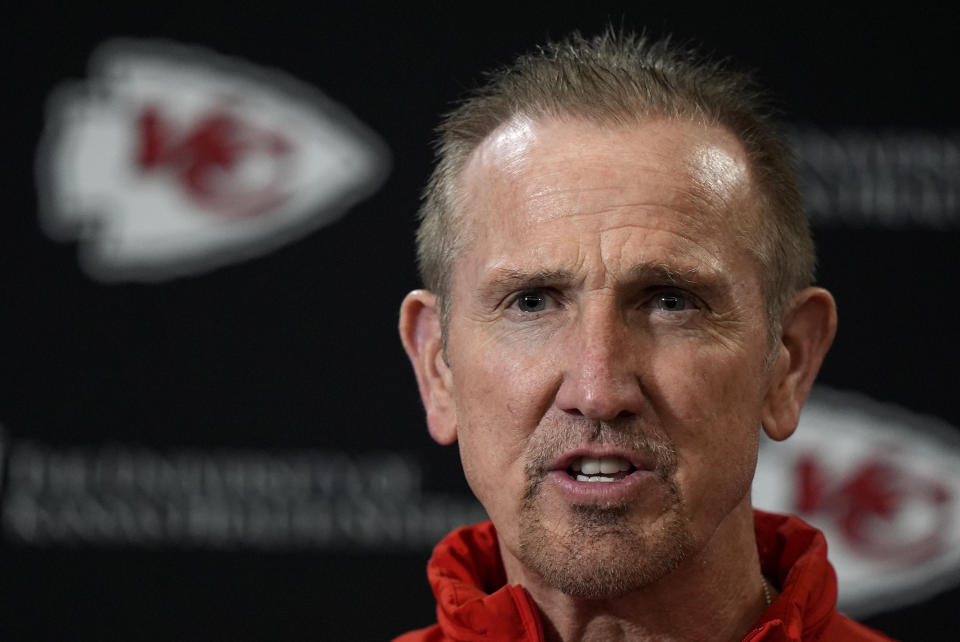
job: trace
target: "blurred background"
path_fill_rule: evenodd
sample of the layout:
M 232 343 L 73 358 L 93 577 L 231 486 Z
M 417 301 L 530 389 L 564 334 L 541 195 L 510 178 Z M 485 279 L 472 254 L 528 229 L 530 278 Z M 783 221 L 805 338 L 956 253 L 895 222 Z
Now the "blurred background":
M 799 513 L 827 531 L 846 611 L 897 638 L 954 641 L 960 619 L 960 402 L 957 279 L 960 274 L 960 107 L 955 71 L 960 24 L 956 12 L 903 6 L 864 13 L 799 4 L 738 13 L 710 4 L 624 2 L 383 5 L 269 2 L 248 6 L 204 0 L 186 5 L 150 2 L 89 6 L 21 2 L 3 11 L 4 212 L 0 219 L 0 446 L 3 469 L 0 503 L 0 633 L 6 639 L 186 640 L 383 639 L 433 621 L 433 603 L 423 570 L 433 544 L 452 527 L 484 518 L 462 480 L 456 450 L 429 441 L 415 385 L 396 335 L 397 305 L 418 284 L 412 244 L 419 194 L 432 165 L 431 132 L 443 112 L 487 70 L 544 40 L 576 29 L 593 34 L 609 22 L 695 42 L 755 72 L 778 99 L 795 148 L 819 250 L 819 281 L 838 297 L 840 331 L 795 440 L 763 448 L 754 496 L 763 507 Z

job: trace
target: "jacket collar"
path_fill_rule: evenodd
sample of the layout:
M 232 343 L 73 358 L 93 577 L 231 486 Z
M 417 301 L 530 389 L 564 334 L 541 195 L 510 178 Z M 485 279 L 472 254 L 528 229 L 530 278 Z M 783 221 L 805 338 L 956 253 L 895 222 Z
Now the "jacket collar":
M 815 635 L 826 627 L 834 613 L 838 594 L 836 574 L 827 557 L 827 543 L 821 532 L 795 517 L 762 512 L 754 510 L 755 527 L 762 572 L 780 591 L 780 595 L 761 616 L 753 632 L 766 634 L 753 637 L 749 635 L 744 639 L 785 640 L 815 639 Z
M 437 602 L 438 622 L 446 635 L 455 640 L 537 641 L 544 639 L 539 612 L 529 593 L 519 586 L 507 584 L 495 529 L 490 521 L 456 530 L 437 545 L 426 571 Z M 826 557 L 826 541 L 820 532 L 795 517 L 754 511 L 756 536 L 763 574 L 780 590 L 780 595 L 765 611 L 745 640 L 767 640 L 771 641 L 808 639 L 827 626 L 834 611 L 837 595 L 836 576 Z

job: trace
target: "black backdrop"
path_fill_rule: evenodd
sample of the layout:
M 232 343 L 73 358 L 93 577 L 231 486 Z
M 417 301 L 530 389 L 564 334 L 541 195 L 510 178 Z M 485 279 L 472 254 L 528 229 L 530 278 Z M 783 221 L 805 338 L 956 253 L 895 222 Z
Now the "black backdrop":
M 376 452 L 401 454 L 423 490 L 468 510 L 455 449 L 441 449 L 428 440 L 415 388 L 395 333 L 396 309 L 405 291 L 416 286 L 412 239 L 418 195 L 432 162 L 429 141 L 438 115 L 484 71 L 543 39 L 577 29 L 594 33 L 610 20 L 697 41 L 751 69 L 777 94 L 790 122 L 805 131 L 919 132 L 954 139 L 960 123 L 955 67 L 960 23 L 953 14 L 904 6 L 865 13 L 789 5 L 735 14 L 716 6 L 604 2 L 505 6 L 434 3 L 419 6 L 266 2 L 248 6 L 205 1 L 186 4 L 136 3 L 109 7 L 21 4 L 3 10 L 4 148 L 0 341 L 0 420 L 8 460 L 27 444 L 48 453 L 99 453 L 104 444 L 156 453 L 313 453 L 354 459 Z M 391 171 L 381 188 L 338 221 L 264 256 L 193 276 L 156 283 L 99 283 L 80 270 L 75 243 L 51 241 L 40 228 L 34 163 L 50 91 L 61 82 L 86 77 L 89 55 L 105 38 L 168 38 L 285 71 L 344 105 L 381 137 L 392 154 Z M 426 544 L 383 545 L 358 539 L 286 546 L 69 539 L 37 543 L 8 532 L 0 554 L 4 639 L 381 639 L 432 620 L 432 602 L 422 569 L 430 550 Z M 822 216 L 814 227 L 820 251 L 820 282 L 836 294 L 842 327 L 820 381 L 902 405 L 960 427 L 958 392 L 957 290 L 960 214 L 953 174 L 953 209 L 937 224 L 850 225 Z M 959 589 L 953 587 L 920 604 L 875 615 L 867 622 L 906 640 L 955 640 Z

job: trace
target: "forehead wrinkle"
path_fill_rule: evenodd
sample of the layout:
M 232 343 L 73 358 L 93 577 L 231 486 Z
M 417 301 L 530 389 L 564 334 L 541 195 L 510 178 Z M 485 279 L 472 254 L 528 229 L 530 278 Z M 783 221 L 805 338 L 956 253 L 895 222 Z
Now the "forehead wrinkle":
M 662 262 L 637 263 L 627 271 L 629 279 L 639 281 L 663 281 L 671 285 L 684 285 L 691 286 L 699 284 L 704 280 L 717 276 L 710 271 L 703 271 L 701 264 L 687 267 L 678 267 Z M 704 278 L 699 278 L 702 274 Z
M 684 243 L 658 242 L 648 258 L 654 261 L 670 255 L 683 254 L 687 262 L 702 263 L 716 271 L 722 261 L 714 246 L 716 227 L 731 224 L 739 231 L 754 220 L 745 216 L 754 212 L 749 198 L 753 193 L 748 163 L 711 143 L 699 146 L 681 160 L 663 152 L 640 160 L 627 168 L 600 154 L 580 155 L 578 147 L 550 147 L 550 138 L 534 127 L 533 136 L 519 136 L 512 160 L 520 163 L 501 163 L 489 139 L 477 147 L 457 179 L 469 213 L 469 238 L 496 236 L 497 230 L 480 222 L 491 215 L 500 220 L 513 219 L 516 230 L 536 231 L 537 224 L 547 224 L 567 217 L 574 222 L 600 217 L 592 229 L 582 229 L 580 235 L 598 234 L 594 242 L 578 243 L 575 256 L 553 258 L 579 274 L 597 250 L 619 248 L 619 265 L 644 257 L 629 256 L 629 245 L 608 245 L 602 234 L 636 226 L 682 239 Z M 615 201 L 650 182 L 660 192 L 642 200 Z M 534 254 L 542 259 L 551 255 L 550 228 L 545 226 L 547 237 Z M 734 235 L 740 248 L 749 252 L 750 246 L 742 232 Z M 630 209 L 636 209 L 639 221 L 632 224 L 629 220 Z M 590 211 L 577 211 L 578 206 L 595 205 Z M 604 227 L 606 215 L 618 224 Z M 509 260 L 501 245 L 500 258 Z
M 562 278 L 573 279 L 590 260 L 590 246 L 594 248 L 604 265 L 608 264 L 603 235 L 622 230 L 646 230 L 642 234 L 665 234 L 676 237 L 701 251 L 693 252 L 688 248 L 666 245 L 665 250 L 673 256 L 683 256 L 700 264 L 709 265 L 711 271 L 718 271 L 720 261 L 716 254 L 716 248 L 711 248 L 703 243 L 712 239 L 710 235 L 700 238 L 694 230 L 707 226 L 706 222 L 695 216 L 685 214 L 651 203 L 651 205 L 663 210 L 664 219 L 679 216 L 688 220 L 689 232 L 684 229 L 664 229 L 658 225 L 637 221 L 629 221 L 607 224 L 596 230 L 582 230 L 582 236 L 596 236 L 592 243 L 576 243 L 576 255 L 573 260 L 557 257 L 564 265 L 559 269 L 537 270 L 525 274 L 551 275 L 558 280 Z M 522 227 L 531 230 L 563 218 L 574 220 L 584 220 L 613 213 L 617 210 L 643 205 L 640 201 L 598 209 L 590 212 L 560 213 L 522 222 Z M 508 256 L 501 256 L 485 268 L 485 272 L 498 271 L 505 275 L 513 268 L 506 267 L 515 262 Z M 628 249 L 624 243 L 617 243 L 620 264 L 635 260 L 622 254 Z M 483 234 L 492 231 L 485 226 L 477 225 L 477 231 Z M 667 264 L 652 257 L 652 263 Z M 548 242 L 544 247 L 551 247 Z
M 697 218 L 704 214 L 715 216 L 720 222 L 738 218 L 734 223 L 739 229 L 749 226 L 749 222 L 736 215 L 738 211 L 748 209 L 755 191 L 749 165 L 735 153 L 731 154 L 709 142 L 694 149 L 683 163 L 666 165 L 649 161 L 638 169 L 649 178 L 656 176 L 664 178 L 671 188 L 670 197 L 662 202 L 631 201 L 593 212 L 611 211 L 618 207 L 671 207 L 681 213 Z M 538 170 L 536 177 L 529 177 L 528 185 L 515 185 L 513 193 L 529 203 L 537 204 L 554 200 L 575 202 L 579 195 L 608 191 L 618 193 L 638 184 L 633 176 L 636 168 L 627 175 L 603 159 L 597 161 L 579 156 L 573 159 L 565 157 L 549 161 L 550 168 Z M 577 180 L 559 187 L 550 184 L 550 176 L 566 175 L 572 160 L 589 174 L 589 169 L 599 167 L 608 173 L 607 183 L 597 186 L 581 186 Z M 556 214 L 537 217 L 551 219 L 565 215 L 564 209 L 576 209 L 569 206 L 552 209 L 561 209 Z M 738 208 L 737 203 L 746 206 Z
M 545 189 L 527 196 L 522 202 L 532 215 L 527 225 L 551 221 L 564 217 L 570 217 L 574 220 L 587 217 L 611 213 L 626 209 L 651 210 L 658 214 L 680 216 L 694 224 L 704 225 L 710 217 L 726 222 L 732 213 L 734 201 L 742 200 L 731 195 L 723 197 L 713 192 L 710 188 L 694 184 L 688 184 L 676 189 L 670 198 L 653 198 L 646 200 L 630 200 L 615 202 L 589 210 L 580 210 L 574 202 L 583 194 L 607 191 L 617 193 L 624 191 L 622 187 L 565 188 Z
M 573 270 L 562 268 L 538 268 L 527 269 L 521 264 L 515 264 L 505 261 L 488 266 L 486 270 L 488 284 L 495 286 L 513 287 L 572 284 L 583 280 L 583 276 L 579 272 L 584 262 L 581 253 L 573 265 Z M 686 262 L 672 263 L 660 260 L 644 261 L 641 256 L 640 261 L 635 261 L 625 270 L 604 270 L 611 274 L 621 272 L 624 279 L 632 281 L 660 281 L 676 285 L 694 285 L 706 280 L 716 278 L 720 273 L 698 261 L 694 265 Z
M 664 230 L 658 227 L 650 225 L 641 225 L 638 223 L 624 223 L 617 225 L 611 225 L 603 228 L 599 233 L 601 235 L 607 232 L 611 232 L 626 229 L 638 228 L 650 230 L 655 233 L 658 232 L 676 236 L 702 251 L 705 256 L 695 257 L 698 263 L 703 263 L 705 258 L 710 258 L 709 262 L 713 269 L 717 269 L 719 261 L 716 255 L 716 250 L 710 248 L 705 245 L 693 235 L 675 229 L 669 230 Z M 622 253 L 625 251 L 624 244 L 618 244 L 622 259 Z M 601 242 L 601 254 L 603 246 Z
M 591 194 L 607 192 L 614 194 L 620 194 L 635 187 L 642 187 L 644 183 L 638 182 L 634 177 L 623 177 L 619 179 L 609 178 L 609 184 L 597 185 L 582 185 L 572 181 L 566 180 L 562 186 L 550 185 L 543 186 L 537 185 L 538 181 L 532 181 L 529 187 L 518 185 L 516 191 L 526 194 L 521 194 L 522 200 L 537 203 L 558 200 L 575 200 L 580 194 Z M 692 180 L 678 180 L 678 174 L 660 170 L 644 170 L 648 174 L 657 173 L 667 178 L 673 185 L 677 192 L 681 192 L 700 185 Z M 664 205 L 658 202 L 627 201 L 621 205 Z M 565 174 L 568 170 L 557 170 L 556 174 Z M 697 198 L 695 202 L 703 202 L 703 198 Z M 667 204 L 678 199 L 668 199 Z M 709 186 L 703 189 L 709 192 Z

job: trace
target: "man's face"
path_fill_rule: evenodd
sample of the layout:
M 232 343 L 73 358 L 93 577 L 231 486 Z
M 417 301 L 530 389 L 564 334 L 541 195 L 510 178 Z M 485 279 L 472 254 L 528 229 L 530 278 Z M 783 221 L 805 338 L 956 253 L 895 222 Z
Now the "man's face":
M 597 598 L 619 595 L 658 579 L 731 529 L 728 521 L 749 519 L 749 489 L 755 465 L 760 419 L 769 377 L 765 362 L 769 349 L 759 267 L 743 238 L 754 221 L 756 199 L 742 147 L 727 131 L 662 119 L 631 126 L 605 127 L 572 118 L 531 121 L 518 117 L 495 132 L 471 156 L 460 182 L 465 243 L 453 273 L 446 355 L 457 433 L 466 479 L 497 527 L 508 573 L 531 573 L 568 594 Z

